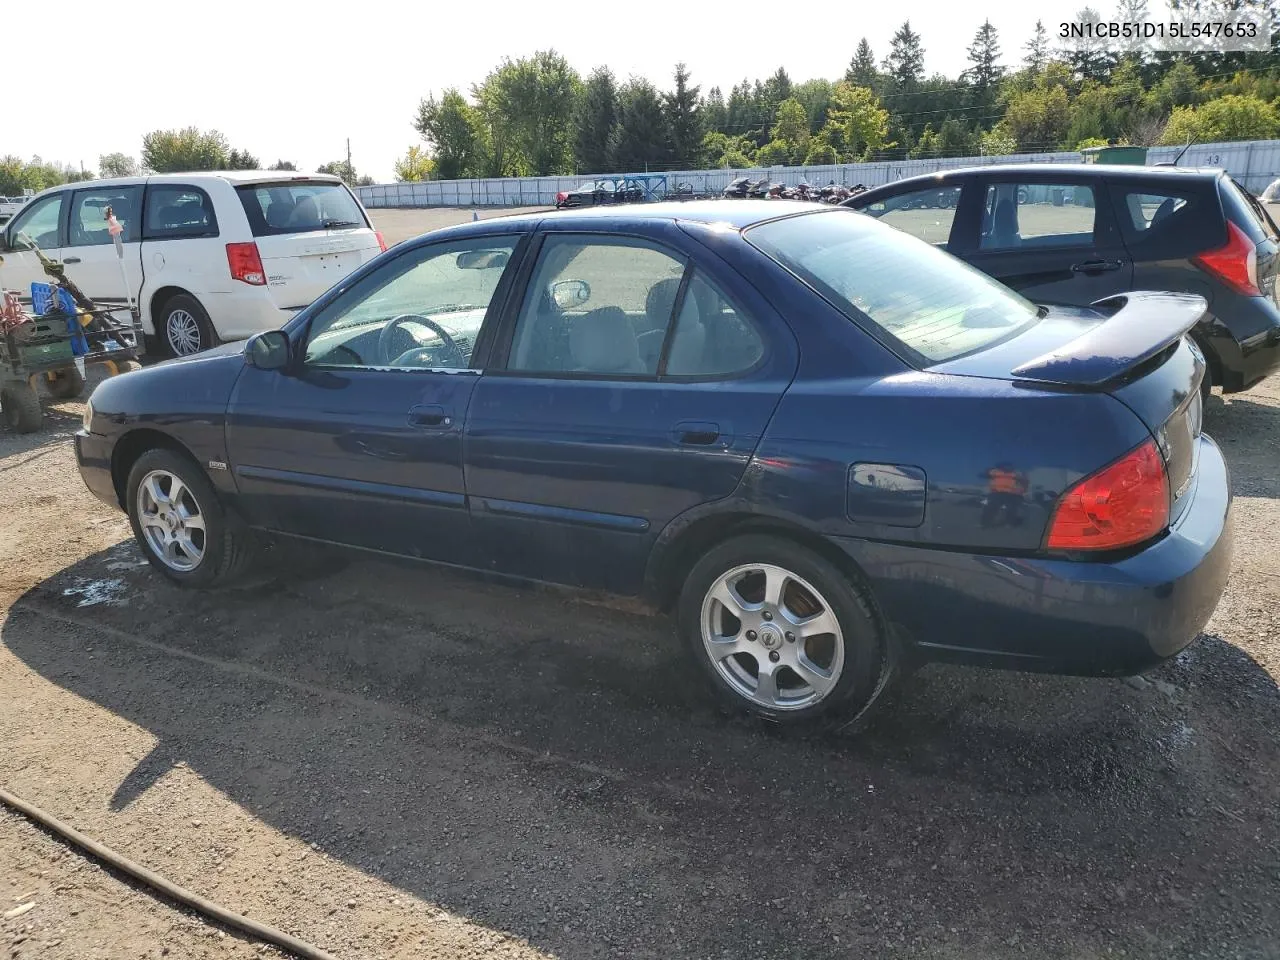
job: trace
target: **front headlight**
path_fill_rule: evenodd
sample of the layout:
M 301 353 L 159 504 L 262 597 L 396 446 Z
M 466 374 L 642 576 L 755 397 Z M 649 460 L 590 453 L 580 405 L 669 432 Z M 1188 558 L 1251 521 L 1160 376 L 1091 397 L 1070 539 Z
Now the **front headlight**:
M 87 432 L 91 432 L 91 426 L 94 410 L 92 396 L 84 403 L 84 411 L 82 417 L 82 427 Z

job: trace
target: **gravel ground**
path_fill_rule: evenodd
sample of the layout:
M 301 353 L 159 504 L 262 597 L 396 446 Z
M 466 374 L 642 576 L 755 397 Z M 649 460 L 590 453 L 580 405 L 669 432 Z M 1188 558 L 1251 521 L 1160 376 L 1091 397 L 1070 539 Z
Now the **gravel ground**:
M 870 729 L 857 737 L 794 737 L 721 716 L 709 703 L 664 621 L 549 591 L 495 584 L 445 571 L 281 549 L 278 575 L 237 591 L 195 595 L 170 588 L 142 562 L 123 519 L 89 497 L 75 471 L 70 441 L 80 404 L 52 404 L 44 433 L 0 440 L 0 784 L 171 879 L 343 957 L 912 958 L 1255 958 L 1280 956 L 1280 689 L 1280 499 L 1280 378 L 1208 406 L 1207 429 L 1222 443 L 1234 472 L 1239 539 L 1230 587 L 1204 639 L 1143 680 L 1102 681 L 928 667 L 886 701 Z M 0 923 L 0 947 L 39 957 L 235 956 L 257 949 L 121 882 L 12 816 L 0 817 L 0 912 L 34 901 L 31 912 Z

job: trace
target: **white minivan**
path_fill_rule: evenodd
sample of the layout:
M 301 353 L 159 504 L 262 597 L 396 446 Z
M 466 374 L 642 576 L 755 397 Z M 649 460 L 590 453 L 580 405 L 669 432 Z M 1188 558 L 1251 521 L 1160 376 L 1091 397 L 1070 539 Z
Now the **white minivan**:
M 138 304 L 149 348 L 166 355 L 185 355 L 277 327 L 342 278 L 386 249 L 354 193 L 336 176 L 274 171 L 222 171 L 210 173 L 166 174 L 81 182 L 47 190 L 31 198 L 0 233 L 0 286 L 28 297 L 31 283 L 48 279 L 23 235 L 30 238 L 51 258 L 65 263 L 67 276 L 96 302 L 124 302 L 127 286 Z M 109 206 L 123 229 L 124 275 L 105 217 Z

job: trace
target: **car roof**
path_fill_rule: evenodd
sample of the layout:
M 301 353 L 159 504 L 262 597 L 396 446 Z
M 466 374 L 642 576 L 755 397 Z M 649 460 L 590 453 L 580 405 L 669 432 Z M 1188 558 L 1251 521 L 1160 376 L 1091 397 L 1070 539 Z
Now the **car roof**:
M 902 179 L 872 188 L 867 193 L 878 192 L 908 184 L 944 183 L 950 180 L 998 173 L 1002 175 L 1025 175 L 1038 177 L 1060 173 L 1078 176 L 1088 176 L 1117 181 L 1183 178 L 1215 179 L 1224 173 L 1223 169 L 1215 168 L 1073 163 L 1025 163 L 989 164 L 935 172 Z M 866 196 L 862 193 L 856 199 Z
M 661 220 L 724 224 L 741 229 L 766 221 L 793 214 L 831 212 L 836 207 L 801 201 L 779 200 L 733 200 L 718 199 L 695 201 L 667 201 L 623 206 L 611 205 L 517 214 L 484 220 L 480 223 L 524 224 L 531 225 L 550 219 L 557 221 L 588 221 L 605 219 L 618 223 Z
M 224 170 L 220 171 L 197 171 L 177 173 L 155 173 L 124 177 L 96 179 L 58 185 L 41 192 L 40 196 L 57 190 L 133 186 L 141 184 L 170 182 L 186 184 L 196 184 L 202 181 L 218 179 L 235 184 L 248 184 L 266 182 L 277 183 L 299 180 L 303 181 L 341 183 L 341 179 L 336 175 L 293 171 Z

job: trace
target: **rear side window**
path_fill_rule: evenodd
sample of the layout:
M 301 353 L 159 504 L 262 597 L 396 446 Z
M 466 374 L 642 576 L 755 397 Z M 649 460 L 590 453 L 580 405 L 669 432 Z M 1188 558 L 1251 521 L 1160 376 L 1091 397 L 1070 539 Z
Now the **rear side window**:
M 671 376 L 706 377 L 723 377 L 746 371 L 755 366 L 764 356 L 764 344 L 755 328 L 734 306 L 713 282 L 699 270 L 693 270 L 687 285 L 684 298 L 669 345 L 665 374 Z
M 921 359 L 923 365 L 947 361 L 980 350 L 1017 334 L 1038 320 L 1039 308 L 996 281 L 940 249 L 846 209 L 791 217 L 761 224 L 746 231 L 747 240 L 808 284 L 836 308 L 861 325 L 879 329 Z
M 237 187 L 236 191 L 247 216 L 254 237 L 292 234 L 325 230 L 363 228 L 369 225 L 358 203 L 344 184 L 327 181 L 291 181 L 287 183 L 250 184 Z
M 962 189 L 959 185 L 939 188 L 935 187 L 898 195 L 857 208 L 865 213 L 914 236 L 933 244 L 944 245 L 948 243 Z
M 143 238 L 147 240 L 208 238 L 218 236 L 218 225 L 212 202 L 206 192 L 198 187 L 170 184 L 152 185 L 146 191 Z
M 1024 248 L 1091 246 L 1094 239 L 1096 203 L 1092 187 L 1086 184 L 996 183 L 988 185 L 980 250 L 1013 250 Z
M 1269 237 L 1275 237 L 1278 232 L 1262 205 L 1250 192 L 1235 181 L 1227 177 L 1221 179 L 1224 206 L 1232 220 L 1249 234 L 1253 242 L 1260 242 Z

